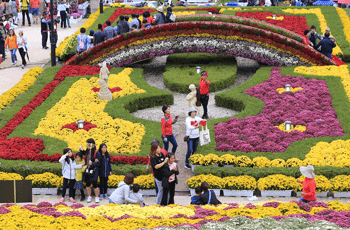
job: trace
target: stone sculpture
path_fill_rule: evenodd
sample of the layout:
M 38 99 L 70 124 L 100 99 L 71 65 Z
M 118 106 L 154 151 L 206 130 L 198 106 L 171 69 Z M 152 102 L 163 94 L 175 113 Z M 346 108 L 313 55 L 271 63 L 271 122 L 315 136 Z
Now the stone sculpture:
M 194 108 L 198 111 L 199 108 L 196 105 L 197 98 L 196 95 L 197 93 L 196 88 L 194 84 L 191 84 L 189 87 L 189 88 L 191 91 L 186 97 L 187 103 L 188 101 L 187 106 L 188 106 L 186 111 L 189 111 L 189 108 Z
M 100 84 L 100 90 L 98 94 L 98 98 L 102 100 L 112 100 L 112 94 L 109 89 L 108 86 L 108 80 L 109 76 L 108 76 L 110 72 L 109 71 L 106 65 L 106 62 L 103 62 L 100 71 L 98 83 Z

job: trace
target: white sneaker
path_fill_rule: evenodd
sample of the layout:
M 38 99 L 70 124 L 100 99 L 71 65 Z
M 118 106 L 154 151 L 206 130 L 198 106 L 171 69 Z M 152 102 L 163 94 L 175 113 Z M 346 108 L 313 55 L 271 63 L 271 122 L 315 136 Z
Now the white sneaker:
M 88 196 L 87 201 L 87 203 L 90 203 L 92 199 L 92 197 L 90 196 Z
M 95 197 L 95 203 L 99 203 L 99 197 Z

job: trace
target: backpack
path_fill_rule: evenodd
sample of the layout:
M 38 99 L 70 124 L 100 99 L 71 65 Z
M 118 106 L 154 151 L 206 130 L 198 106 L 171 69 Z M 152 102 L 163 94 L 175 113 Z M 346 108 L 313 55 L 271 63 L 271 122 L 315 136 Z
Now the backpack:
M 85 42 L 84 44 L 85 35 L 82 37 L 81 38 L 79 42 L 79 48 L 80 50 L 84 50 L 85 48 Z
M 172 12 L 169 18 L 172 22 L 175 22 L 176 18 L 176 14 L 175 16 Z

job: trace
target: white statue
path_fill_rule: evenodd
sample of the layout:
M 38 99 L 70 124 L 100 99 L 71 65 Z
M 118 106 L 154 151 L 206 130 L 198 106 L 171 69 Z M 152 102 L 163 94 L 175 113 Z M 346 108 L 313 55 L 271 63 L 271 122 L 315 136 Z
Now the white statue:
M 109 71 L 106 65 L 106 62 L 104 61 L 100 70 L 99 79 L 98 81 L 100 85 L 100 90 L 98 94 L 98 98 L 102 100 L 112 100 L 112 94 L 109 89 L 108 86 L 108 80 L 109 76 L 108 76 L 110 72 Z
M 196 106 L 197 96 L 196 98 L 197 92 L 196 88 L 194 84 L 191 84 L 189 87 L 189 88 L 191 91 L 186 97 L 187 103 L 188 101 L 188 107 L 186 111 L 189 111 L 190 108 L 195 108 L 198 112 L 199 110 L 200 109 Z

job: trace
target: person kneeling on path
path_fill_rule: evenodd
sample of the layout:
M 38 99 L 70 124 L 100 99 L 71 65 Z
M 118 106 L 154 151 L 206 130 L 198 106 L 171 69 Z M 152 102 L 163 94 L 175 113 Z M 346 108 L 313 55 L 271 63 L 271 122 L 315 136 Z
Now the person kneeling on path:
M 126 203 L 140 204 L 140 201 L 131 199 L 129 197 L 130 189 L 130 185 L 133 184 L 135 176 L 131 173 L 129 173 L 125 176 L 124 181 L 119 182 L 118 187 L 110 196 L 109 199 L 109 203 L 120 204 L 128 204 Z
M 316 196 L 316 183 L 314 179 L 315 177 L 314 171 L 314 167 L 311 165 L 309 165 L 305 167 L 301 166 L 300 169 L 301 174 L 305 176 L 305 180 L 304 181 L 300 181 L 298 178 L 297 182 L 302 184 L 303 185 L 303 189 L 301 193 L 302 197 L 299 201 L 304 201 L 302 202 L 308 203 L 311 201 L 316 201 L 317 197 Z

